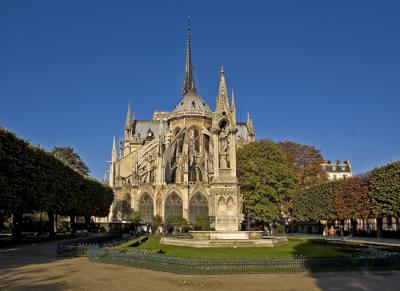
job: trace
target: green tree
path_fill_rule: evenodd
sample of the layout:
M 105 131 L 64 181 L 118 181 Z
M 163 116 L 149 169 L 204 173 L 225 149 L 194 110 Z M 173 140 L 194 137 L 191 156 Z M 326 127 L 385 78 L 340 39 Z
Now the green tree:
M 154 216 L 152 217 L 152 221 L 151 223 L 154 229 L 155 229 L 159 226 L 163 224 L 163 220 L 161 216 L 159 215 Z
M 168 226 L 172 227 L 176 226 L 179 227 L 183 227 L 188 225 L 188 223 L 186 219 L 179 215 L 170 215 L 166 217 L 165 222 Z
M 131 223 L 136 226 L 136 225 L 140 224 L 140 223 L 142 219 L 141 214 L 139 211 L 135 211 L 133 210 L 129 213 L 127 221 L 128 220 Z
M 88 175 L 90 171 L 86 164 L 83 162 L 78 153 L 75 152 L 73 148 L 69 147 L 54 147 L 54 148 L 51 153 L 57 158 L 62 161 L 67 165 L 78 172 L 79 173 L 85 176 L 87 176 Z
M 241 191 L 244 197 L 244 209 L 246 217 L 264 225 L 268 223 L 280 221 L 288 215 L 291 204 L 293 191 L 296 187 L 297 181 L 296 175 L 286 166 L 284 154 L 277 144 L 269 140 L 260 140 L 246 145 L 237 151 L 237 175 Z
M 400 161 L 396 161 L 379 168 L 372 170 L 370 174 L 369 191 L 369 195 L 371 203 L 371 210 L 377 221 L 377 234 L 378 238 L 382 238 L 382 221 L 383 217 L 391 218 L 392 216 L 399 217 L 400 213 Z
M 18 241 L 22 239 L 21 234 L 22 230 L 23 216 L 26 213 L 30 213 L 39 207 L 37 197 L 37 181 L 35 178 L 35 156 L 33 155 L 32 148 L 27 141 L 17 138 L 16 135 L 0 127 L 0 183 L 2 183 L 0 190 L 0 208 L 7 211 L 12 214 L 13 220 L 13 239 Z
M 290 141 L 286 141 L 278 143 L 279 146 L 285 154 L 285 159 L 286 163 L 291 170 L 299 177 L 298 181 L 300 187 L 306 187 L 317 184 L 324 181 L 327 181 L 327 174 L 321 166 L 324 160 L 321 153 L 318 149 L 313 146 L 300 144 Z
M 319 184 L 306 188 L 299 189 L 295 194 L 293 200 L 293 217 L 295 221 L 310 221 L 333 220 L 335 219 L 335 214 L 333 206 L 333 190 L 334 182 L 325 182 L 320 184 Z
M 206 215 L 202 215 L 196 217 L 193 223 L 193 229 L 196 230 L 202 230 L 200 231 L 210 230 L 210 220 L 208 216 Z
M 84 178 L 82 186 L 82 195 L 81 195 L 78 203 L 80 208 L 76 210 L 78 214 L 84 216 L 86 224 L 90 223 L 90 218 L 93 216 L 103 217 L 108 215 L 110 206 L 113 200 L 113 194 L 112 189 L 105 185 L 92 178 Z
M 49 217 L 49 232 L 51 237 L 54 233 L 54 214 L 70 215 L 72 223 L 76 215 L 87 215 L 106 216 L 113 199 L 113 193 L 111 189 L 94 180 L 90 181 L 61 161 L 42 149 L 31 146 L 28 142 L 18 138 L 12 133 L 0 127 L 0 215 L 4 216 L 12 214 L 13 220 L 13 236 L 14 240 L 20 240 L 23 220 L 23 215 L 45 210 Z

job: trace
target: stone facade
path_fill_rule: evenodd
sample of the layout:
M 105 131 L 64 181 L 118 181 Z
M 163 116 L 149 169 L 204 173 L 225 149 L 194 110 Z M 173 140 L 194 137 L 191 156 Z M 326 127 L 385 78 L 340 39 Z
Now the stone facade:
M 129 104 L 124 133 L 124 139 L 118 148 L 114 137 L 108 184 L 113 188 L 115 197 L 108 221 L 115 222 L 123 222 L 131 209 L 140 211 L 144 221 L 151 221 L 153 216 L 158 215 L 165 218 L 171 215 L 181 216 L 192 223 L 199 216 L 208 216 L 211 222 L 211 226 L 217 230 L 237 230 L 243 218 L 242 211 L 242 201 L 236 176 L 236 148 L 256 139 L 251 118 L 247 117 L 247 122 L 237 122 L 235 102 L 233 92 L 229 98 L 223 67 L 220 72 L 219 92 L 216 98 L 216 108 L 213 112 L 196 90 L 192 68 L 190 32 L 189 28 L 187 39 L 186 64 L 184 83 L 180 101 L 171 112 L 155 112 L 151 120 L 136 120 L 132 115 Z
M 352 168 L 350 162 L 346 160 L 347 161 L 339 162 L 341 161 L 336 161 L 336 163 L 332 163 L 332 162 L 328 160 L 321 164 L 322 167 L 326 172 L 328 176 L 328 179 L 332 181 L 341 179 L 350 178 L 353 176 L 352 173 Z

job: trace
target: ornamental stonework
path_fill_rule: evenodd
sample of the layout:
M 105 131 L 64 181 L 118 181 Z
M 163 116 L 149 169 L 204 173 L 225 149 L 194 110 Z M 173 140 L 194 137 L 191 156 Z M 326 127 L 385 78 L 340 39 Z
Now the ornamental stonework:
M 237 122 L 234 92 L 229 96 L 224 71 L 222 67 L 219 76 L 219 88 L 214 112 L 199 94 L 195 85 L 192 67 L 190 29 L 187 36 L 186 65 L 182 97 L 172 111 L 155 112 L 150 120 L 135 120 L 129 103 L 124 130 L 124 138 L 118 144 L 114 137 L 108 183 L 114 189 L 115 197 L 109 217 L 110 222 L 125 222 L 130 211 L 134 210 L 141 211 L 143 221 L 151 221 L 153 216 L 158 215 L 164 219 L 170 215 L 182 216 L 192 224 L 198 216 L 208 216 L 213 221 L 212 226 L 217 230 L 237 230 L 243 218 L 242 212 L 242 202 L 236 176 L 236 148 L 255 140 L 255 133 L 251 119 L 248 117 L 246 122 Z

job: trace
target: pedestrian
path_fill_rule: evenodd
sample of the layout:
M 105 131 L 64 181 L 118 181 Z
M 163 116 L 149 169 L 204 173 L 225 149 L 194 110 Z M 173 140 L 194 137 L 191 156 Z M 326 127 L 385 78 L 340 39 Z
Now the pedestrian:
M 333 236 L 335 232 L 334 228 L 332 225 L 329 230 L 329 235 Z

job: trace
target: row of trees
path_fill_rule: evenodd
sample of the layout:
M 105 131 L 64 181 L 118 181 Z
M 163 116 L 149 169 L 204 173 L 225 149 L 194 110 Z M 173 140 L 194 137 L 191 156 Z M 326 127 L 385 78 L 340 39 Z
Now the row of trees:
M 382 237 L 382 221 L 384 217 L 399 217 L 400 213 L 400 162 L 394 162 L 382 167 L 377 168 L 366 174 L 346 179 L 318 184 L 298 191 L 295 193 L 293 201 L 293 218 L 298 221 L 340 220 L 343 224 L 344 220 L 351 220 L 353 224 L 353 230 L 357 219 L 362 219 L 375 218 L 377 225 L 377 236 Z
M 20 240 L 21 236 L 23 215 L 40 211 L 48 213 L 49 221 L 49 236 L 54 236 L 54 218 L 55 214 L 70 216 L 72 223 L 76 216 L 84 216 L 87 222 L 91 216 L 107 216 L 113 197 L 112 189 L 94 180 L 87 177 L 67 163 L 41 148 L 30 145 L 28 141 L 22 140 L 12 133 L 0 127 L 0 221 L 6 217 L 13 216 L 13 236 L 15 240 Z M 56 148 L 56 152 L 60 153 L 60 148 Z M 83 168 L 87 173 L 88 169 Z
M 244 146 L 237 151 L 237 175 L 244 199 L 244 211 L 247 219 L 262 225 L 281 224 L 286 224 L 290 221 L 309 221 L 336 220 L 376 218 L 378 227 L 378 236 L 382 234 L 382 217 L 398 217 L 400 213 L 400 162 L 395 162 L 373 170 L 367 174 L 353 178 L 329 182 L 321 164 L 324 160 L 319 150 L 312 146 L 288 142 L 275 143 L 269 140 L 260 140 Z

